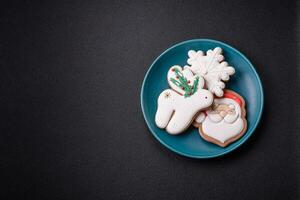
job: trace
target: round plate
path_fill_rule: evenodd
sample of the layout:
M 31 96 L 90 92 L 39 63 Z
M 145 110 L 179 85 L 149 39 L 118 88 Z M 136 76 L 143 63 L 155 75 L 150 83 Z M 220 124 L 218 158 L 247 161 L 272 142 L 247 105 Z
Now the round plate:
M 237 148 L 247 140 L 252 134 L 259 122 L 262 114 L 264 99 L 262 85 L 259 77 L 253 66 L 250 62 L 244 55 L 234 48 L 222 42 L 208 39 L 194 39 L 177 44 L 163 52 L 153 63 L 146 74 L 143 83 L 141 93 L 141 105 L 144 117 L 149 128 L 152 133 L 158 141 L 169 149 L 181 155 L 194 158 L 210 158 L 220 156 L 230 152 Z M 236 72 L 226 84 L 226 88 L 231 89 L 243 96 L 246 102 L 246 117 L 248 124 L 247 132 L 240 139 L 224 148 L 208 142 L 202 139 L 199 134 L 198 129 L 191 127 L 183 133 L 179 135 L 170 135 L 163 129 L 158 128 L 155 123 L 155 115 L 157 108 L 157 100 L 160 93 L 167 88 L 169 88 L 166 77 L 168 69 L 175 64 L 182 66 L 186 65 L 188 57 L 187 54 L 190 49 L 206 51 L 216 47 L 221 47 L 226 60 L 230 65 L 234 67 Z

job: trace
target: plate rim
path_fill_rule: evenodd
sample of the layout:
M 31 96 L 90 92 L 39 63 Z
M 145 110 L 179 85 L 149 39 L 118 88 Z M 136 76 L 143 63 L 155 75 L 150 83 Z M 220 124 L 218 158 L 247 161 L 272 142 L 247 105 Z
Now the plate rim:
M 152 63 L 148 69 L 145 75 L 143 80 L 142 85 L 140 96 L 140 100 L 143 116 L 149 129 L 151 133 L 163 146 L 172 151 L 180 155 L 191 158 L 200 159 L 206 159 L 218 157 L 229 153 L 233 151 L 239 147 L 246 142 L 253 133 L 259 124 L 261 120 L 262 113 L 264 108 L 264 92 L 262 84 L 260 77 L 255 69 L 255 68 L 245 55 L 238 50 L 232 46 L 220 41 L 212 39 L 202 38 L 200 39 L 195 39 L 187 40 L 177 43 L 176 44 L 171 46 L 161 53 Z M 240 143 L 233 147 L 216 154 L 210 155 L 199 155 L 191 154 L 187 152 L 180 151 L 175 148 L 169 144 L 166 143 L 161 139 L 157 135 L 152 129 L 147 119 L 145 112 L 143 95 L 144 93 L 145 83 L 148 76 L 151 70 L 157 61 L 163 56 L 171 50 L 181 45 L 183 45 L 187 43 L 191 43 L 193 42 L 211 42 L 221 44 L 234 51 L 238 54 L 247 62 L 257 78 L 259 87 L 260 89 L 260 99 L 261 103 L 258 118 L 253 126 L 253 128 L 249 130 L 247 130 L 251 133 L 245 136 L 247 137 L 241 137 L 242 141 Z

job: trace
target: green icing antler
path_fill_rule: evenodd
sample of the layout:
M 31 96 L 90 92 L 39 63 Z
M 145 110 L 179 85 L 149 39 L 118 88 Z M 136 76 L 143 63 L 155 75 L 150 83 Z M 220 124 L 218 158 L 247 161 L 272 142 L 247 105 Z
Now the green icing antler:
M 184 76 L 177 68 L 174 68 L 175 73 L 178 78 L 178 80 L 176 80 L 173 78 L 170 79 L 170 81 L 183 90 L 184 90 L 184 97 L 188 97 L 192 95 L 197 91 L 198 87 L 199 77 L 196 77 L 195 82 L 194 80 L 193 86 L 191 86 L 188 84 L 188 80 Z
M 193 94 L 198 90 L 198 86 L 199 78 L 197 75 L 195 82 L 194 80 L 193 89 L 192 95 Z

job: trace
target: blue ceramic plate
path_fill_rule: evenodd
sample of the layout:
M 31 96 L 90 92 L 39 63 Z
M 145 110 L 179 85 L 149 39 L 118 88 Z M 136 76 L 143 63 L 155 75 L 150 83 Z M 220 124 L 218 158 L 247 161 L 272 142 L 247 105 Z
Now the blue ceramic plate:
M 230 152 L 242 145 L 253 133 L 259 122 L 262 114 L 264 99 L 262 85 L 259 77 L 253 66 L 250 62 L 244 55 L 234 48 L 224 43 L 218 41 L 207 39 L 196 39 L 179 43 L 163 52 L 154 62 L 149 69 L 144 79 L 141 92 L 141 105 L 145 120 L 151 132 L 159 142 L 171 150 L 181 155 L 194 158 L 210 158 L 220 156 Z M 236 72 L 226 84 L 226 88 L 231 89 L 235 91 L 245 98 L 246 104 L 248 127 L 247 131 L 242 138 L 224 148 L 208 142 L 202 139 L 198 133 L 198 129 L 191 127 L 182 134 L 174 136 L 175 135 L 170 135 L 164 130 L 157 127 L 155 123 L 155 115 L 157 107 L 157 98 L 162 91 L 169 87 L 166 78 L 168 69 L 175 64 L 183 66 L 187 64 L 187 52 L 192 49 L 206 51 L 214 48 L 218 46 L 221 47 L 226 61 L 235 68 Z

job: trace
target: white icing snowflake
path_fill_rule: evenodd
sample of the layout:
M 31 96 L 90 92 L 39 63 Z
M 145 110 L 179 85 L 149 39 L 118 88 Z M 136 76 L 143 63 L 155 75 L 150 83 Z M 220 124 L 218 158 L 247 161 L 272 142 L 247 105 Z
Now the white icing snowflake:
M 225 84 L 221 81 L 225 81 L 229 80 L 229 76 L 234 74 L 235 72 L 234 68 L 230 66 L 228 66 L 228 63 L 224 61 L 224 57 L 222 54 L 222 49 L 219 47 L 217 47 L 213 50 L 208 50 L 205 56 L 202 51 L 198 51 L 190 50 L 188 53 L 189 59 L 188 57 L 187 63 L 191 65 L 190 68 L 192 72 L 198 75 L 201 75 L 205 80 L 207 88 L 213 93 L 217 96 L 219 97 L 223 96 L 223 89 L 225 88 Z

